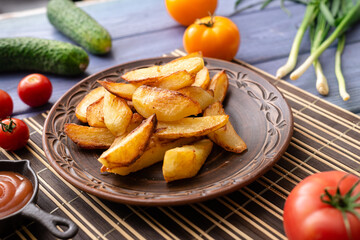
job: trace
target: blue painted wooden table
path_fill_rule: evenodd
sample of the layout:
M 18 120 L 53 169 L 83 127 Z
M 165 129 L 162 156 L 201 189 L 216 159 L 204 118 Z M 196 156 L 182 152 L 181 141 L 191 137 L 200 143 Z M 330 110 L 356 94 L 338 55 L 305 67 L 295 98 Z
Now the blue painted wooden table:
M 66 77 L 47 74 L 54 86 L 53 94 L 48 105 L 40 108 L 30 108 L 23 104 L 17 95 L 17 83 L 30 72 L 0 73 L 0 79 L 1 83 L 0 88 L 10 93 L 14 102 L 14 115 L 20 118 L 30 116 L 51 108 L 52 104 L 74 84 L 88 75 L 98 72 L 111 66 L 133 60 L 160 56 L 182 46 L 182 36 L 185 28 L 176 23 L 167 13 L 163 0 L 142 1 L 122 0 L 120 1 L 108 1 L 92 4 L 84 4 L 83 9 L 109 30 L 113 40 L 113 47 L 111 53 L 105 56 L 90 55 L 90 65 L 84 75 L 75 77 Z M 241 45 L 236 57 L 269 73 L 275 74 L 277 68 L 286 62 L 288 53 L 298 26 L 301 22 L 305 7 L 299 4 L 288 3 L 287 7 L 292 15 L 288 16 L 279 6 L 280 1 L 276 1 L 261 12 L 257 7 L 231 17 L 238 27 L 241 33 Z M 330 94 L 324 98 L 318 94 L 315 88 L 315 77 L 314 72 L 311 68 L 298 80 L 292 81 L 287 78 L 285 80 L 334 104 L 358 114 L 360 110 L 360 81 L 358 81 L 360 60 L 359 56 L 360 50 L 360 27 L 356 27 L 349 33 L 343 57 L 343 67 L 348 89 L 351 99 L 345 103 L 340 97 L 334 72 L 334 65 L 335 45 L 325 51 L 320 59 L 329 82 L 330 88 Z M 0 20 L 0 37 L 30 36 L 72 42 L 60 33 L 49 23 L 44 10 L 32 14 L 19 17 L 11 17 Z M 220 0 L 215 14 L 227 16 L 234 12 L 234 0 Z M 309 53 L 309 46 L 308 35 L 305 35 L 304 40 L 301 45 L 299 61 L 303 62 Z M 247 4 L 255 1 L 251 1 L 246 1 Z
M 302 5 L 286 2 L 288 10 L 293 14 L 289 17 L 280 7 L 278 1 L 271 3 L 265 10 L 251 9 L 230 18 L 237 24 L 241 34 L 241 46 L 236 56 L 238 63 L 253 69 L 250 64 L 263 71 L 255 70 L 278 87 L 284 95 L 292 109 L 294 118 L 294 132 L 289 147 L 279 161 L 265 174 L 249 185 L 230 194 L 201 203 L 170 207 L 142 207 L 115 203 L 100 199 L 74 187 L 50 165 L 42 146 L 43 130 L 44 122 L 48 115 L 44 112 L 50 109 L 55 102 L 77 82 L 90 75 L 119 64 L 140 59 L 156 57 L 171 53 L 176 49 L 182 48 L 182 38 L 185 28 L 176 23 L 167 13 L 163 0 L 118 0 L 93 3 L 80 3 L 81 7 L 111 32 L 113 47 L 111 52 L 103 57 L 90 54 L 90 65 L 82 76 L 68 77 L 46 74 L 53 83 L 53 94 L 48 104 L 39 108 L 31 108 L 21 102 L 17 94 L 17 86 L 20 80 L 31 72 L 0 73 L 0 88 L 10 93 L 14 102 L 14 116 L 24 119 L 30 130 L 30 139 L 26 147 L 15 152 L 6 151 L 0 148 L 0 159 L 8 159 L 12 160 L 29 159 L 39 179 L 40 187 L 37 203 L 39 207 L 52 214 L 69 218 L 79 226 L 79 232 L 73 239 L 287 239 L 283 227 L 283 207 L 286 199 L 292 189 L 304 178 L 317 172 L 333 170 L 341 170 L 360 176 L 357 171 L 360 160 L 360 116 L 360 92 L 359 70 L 360 60 L 360 26 L 354 28 L 347 36 L 347 43 L 343 57 L 343 67 L 348 89 L 351 99 L 345 102 L 340 98 L 334 72 L 335 44 L 324 52 L 321 58 L 322 64 L 330 86 L 330 93 L 326 98 L 316 93 L 314 72 L 311 68 L 299 79 L 293 82 L 287 78 L 282 81 L 275 80 L 264 72 L 275 74 L 277 68 L 285 63 L 293 40 L 305 9 Z M 72 42 L 60 33 L 48 22 L 44 8 L 28 14 L 18 13 L 9 17 L 0 14 L 0 37 L 30 36 Z M 28 219 L 15 232 L 11 229 L 0 238 L 9 239 L 53 239 L 54 237 L 39 224 Z M 233 13 L 235 0 L 219 0 L 219 5 L 215 14 L 227 16 Z M 309 54 L 309 43 L 307 33 L 301 46 L 299 61 L 302 62 Z M 259 0 L 246 0 L 244 4 L 250 4 Z

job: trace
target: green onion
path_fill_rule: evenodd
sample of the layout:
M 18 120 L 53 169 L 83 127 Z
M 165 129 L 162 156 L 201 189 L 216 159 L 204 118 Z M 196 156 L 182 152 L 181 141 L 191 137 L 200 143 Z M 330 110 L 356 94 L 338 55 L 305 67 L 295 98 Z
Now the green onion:
M 323 72 L 321 65 L 319 61 L 315 61 L 313 65 L 314 65 L 316 77 L 316 88 L 318 92 L 322 95 L 328 95 L 329 91 L 329 88 L 328 83 L 326 77 Z
M 291 79 L 294 80 L 298 79 L 312 64 L 323 52 L 325 50 L 339 37 L 356 22 L 360 19 L 360 1 L 357 1 L 356 5 L 351 8 L 342 19 L 339 24 L 335 29 L 333 33 L 308 57 L 302 65 L 293 72 L 290 76 Z
M 345 80 L 341 68 L 341 57 L 345 44 L 345 32 L 356 23 L 360 21 L 360 0 L 286 0 L 307 5 L 303 19 L 294 39 L 286 64 L 279 68 L 276 73 L 276 78 L 279 79 L 285 76 L 295 68 L 300 47 L 303 38 L 306 31 L 310 27 L 311 52 L 309 57 L 294 71 L 290 74 L 290 79 L 295 80 L 301 76 L 312 64 L 316 74 L 316 87 L 318 92 L 323 95 L 327 95 L 329 91 L 327 80 L 323 72 L 321 64 L 318 59 L 323 52 L 338 38 L 338 43 L 335 58 L 335 72 L 338 82 L 340 95 L 346 102 L 350 97 L 346 90 Z M 241 0 L 237 0 L 235 6 L 235 11 L 231 16 L 250 8 L 260 5 L 262 10 L 275 0 L 261 0 L 237 10 L 239 4 L 246 1 Z M 285 7 L 284 0 L 280 0 L 280 6 L 286 13 L 290 13 Z M 334 29 L 329 37 L 328 35 L 329 31 Z
M 319 13 L 316 20 L 311 26 L 310 30 L 311 48 L 311 53 L 313 53 L 321 44 L 326 37 L 330 29 L 330 25 L 328 23 L 326 18 L 322 12 L 319 12 Z M 327 95 L 329 92 L 329 88 L 327 80 L 324 74 L 320 63 L 319 60 L 314 60 L 313 65 L 315 70 L 316 78 L 316 88 L 318 92 L 322 95 Z M 324 0 L 321 4 L 323 3 L 325 4 Z M 327 7 L 327 5 L 324 6 Z
M 287 61 L 285 65 L 284 65 L 278 69 L 276 74 L 276 78 L 279 79 L 283 77 L 289 73 L 295 68 L 297 60 L 299 50 L 301 42 L 306 31 L 315 18 L 318 12 L 317 7 L 315 4 L 308 4 L 305 12 L 303 20 L 297 32 L 291 48 L 289 56 Z
M 236 15 L 248 9 L 261 5 L 260 10 L 262 10 L 266 8 L 270 3 L 274 1 L 275 0 L 261 0 L 257 2 L 253 3 L 250 4 L 244 7 L 238 9 L 238 5 L 239 7 L 243 1 L 244 3 L 244 0 L 237 0 L 235 3 L 234 7 L 235 11 L 229 15 L 227 16 L 230 17 Z M 285 8 L 284 4 L 285 0 L 280 0 L 280 5 L 283 11 L 290 15 L 290 12 Z M 291 2 L 300 3 L 306 5 L 308 4 L 308 1 L 306 0 L 286 0 Z
M 341 56 L 344 49 L 345 43 L 345 35 L 343 35 L 338 39 L 338 43 L 335 58 L 335 72 L 338 82 L 339 87 L 339 91 L 340 95 L 343 99 L 345 101 L 349 100 L 350 96 L 347 92 L 346 89 L 345 81 L 344 77 L 342 73 L 341 66 Z

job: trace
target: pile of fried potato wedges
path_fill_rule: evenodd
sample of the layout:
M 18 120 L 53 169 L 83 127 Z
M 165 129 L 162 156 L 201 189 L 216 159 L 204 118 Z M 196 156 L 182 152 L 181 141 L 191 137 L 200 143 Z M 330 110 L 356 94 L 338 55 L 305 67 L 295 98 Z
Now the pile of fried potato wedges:
M 69 123 L 64 126 L 64 130 L 68 137 L 80 147 L 87 149 L 106 149 L 97 160 L 102 164 L 101 170 L 125 176 L 131 172 L 135 172 L 161 161 L 163 161 L 162 169 L 164 178 L 167 182 L 195 176 L 201 168 L 212 149 L 214 143 L 228 151 L 239 153 L 243 152 L 247 147 L 245 143 L 233 128 L 224 110 L 222 103 L 226 96 L 229 81 L 225 71 L 218 72 L 210 79 L 209 71 L 205 66 L 201 53 L 193 53 L 186 56 L 178 58 L 166 64 L 133 70 L 122 75 L 124 82 L 98 81 L 100 86 L 89 92 L 78 105 L 75 112 L 77 118 L 88 126 Z

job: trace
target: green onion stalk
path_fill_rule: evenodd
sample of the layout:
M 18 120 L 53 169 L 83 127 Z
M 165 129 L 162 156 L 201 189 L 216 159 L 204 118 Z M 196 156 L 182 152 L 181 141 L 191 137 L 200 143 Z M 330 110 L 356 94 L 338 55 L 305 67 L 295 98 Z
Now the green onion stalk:
M 322 42 L 326 37 L 330 29 L 330 25 L 327 22 L 323 14 L 320 12 L 318 16 L 317 15 L 316 23 L 312 24 L 310 29 L 311 49 L 311 53 L 315 52 L 316 49 L 320 46 Z M 326 77 L 323 72 L 322 67 L 319 60 L 318 59 L 313 62 L 313 66 L 315 70 L 316 78 L 316 88 L 318 92 L 322 95 L 327 95 L 329 92 L 329 88 L 328 83 Z
M 237 0 L 234 7 L 235 11 L 229 15 L 227 16 L 230 17 L 231 17 L 240 13 L 248 9 L 261 5 L 260 10 L 262 10 L 264 9 L 271 3 L 276 0 L 261 0 L 257 2 L 253 3 L 241 8 L 238 8 L 241 4 L 242 3 L 246 1 L 242 0 Z M 281 9 L 289 15 L 291 15 L 290 14 L 289 10 L 285 8 L 285 0 L 280 0 L 280 5 Z M 306 5 L 308 4 L 308 0 L 288 0 L 286 1 L 298 3 Z
M 286 63 L 286 64 L 279 68 L 276 73 L 276 78 L 279 79 L 285 76 L 289 73 L 295 68 L 297 61 L 297 59 L 301 42 L 306 31 L 310 25 L 314 20 L 316 17 L 318 13 L 318 7 L 314 4 L 309 3 L 307 6 L 304 16 L 303 20 L 297 32 L 292 45 L 287 62 Z
M 323 52 L 325 50 L 338 38 L 348 29 L 356 22 L 360 20 L 360 1 L 357 1 L 355 5 L 348 11 L 337 26 L 332 34 L 313 52 L 311 54 L 300 67 L 295 70 L 290 76 L 291 79 L 294 80 L 298 79 L 313 63 L 313 62 L 319 58 L 319 57 Z
M 315 70 L 316 78 L 316 88 L 318 92 L 322 95 L 328 95 L 329 91 L 329 87 L 328 84 L 327 79 L 323 72 L 322 67 L 319 61 L 317 59 L 313 64 Z
M 337 48 L 335 56 L 335 72 L 338 82 L 339 87 L 339 91 L 340 95 L 344 101 L 346 101 L 350 99 L 350 95 L 347 93 L 346 88 L 344 76 L 343 76 L 341 68 L 341 56 L 344 49 L 345 43 L 345 35 L 339 36 Z

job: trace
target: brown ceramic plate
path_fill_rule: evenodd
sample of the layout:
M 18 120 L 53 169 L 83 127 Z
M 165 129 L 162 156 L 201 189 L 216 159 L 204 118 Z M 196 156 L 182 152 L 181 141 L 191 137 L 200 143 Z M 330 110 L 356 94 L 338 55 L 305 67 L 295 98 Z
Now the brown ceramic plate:
M 66 135 L 63 130 L 64 124 L 70 122 L 79 123 L 75 116 L 75 107 L 84 96 L 92 89 L 98 86 L 96 80 L 105 79 L 119 80 L 122 74 L 132 69 L 162 64 L 173 59 L 168 57 L 142 60 L 119 65 L 93 75 L 81 81 L 60 98 L 51 110 L 44 125 L 43 144 L 47 158 L 54 169 L 63 177 L 73 185 L 89 193 L 108 200 L 127 204 L 146 205 L 172 205 L 192 203 L 209 199 L 232 192 L 250 183 L 262 175 L 273 166 L 285 151 L 290 141 L 293 129 L 292 113 L 286 101 L 280 92 L 266 80 L 245 67 L 229 62 L 206 58 L 205 63 L 212 76 L 224 68 L 230 80 L 228 95 L 224 103 L 225 109 L 234 127 L 247 144 L 248 150 L 240 154 L 227 152 L 216 146 L 197 176 L 190 179 L 177 181 L 167 184 L 163 178 L 160 163 L 127 176 L 100 173 L 101 164 L 96 160 L 102 152 L 101 150 L 83 150 L 76 146 Z

